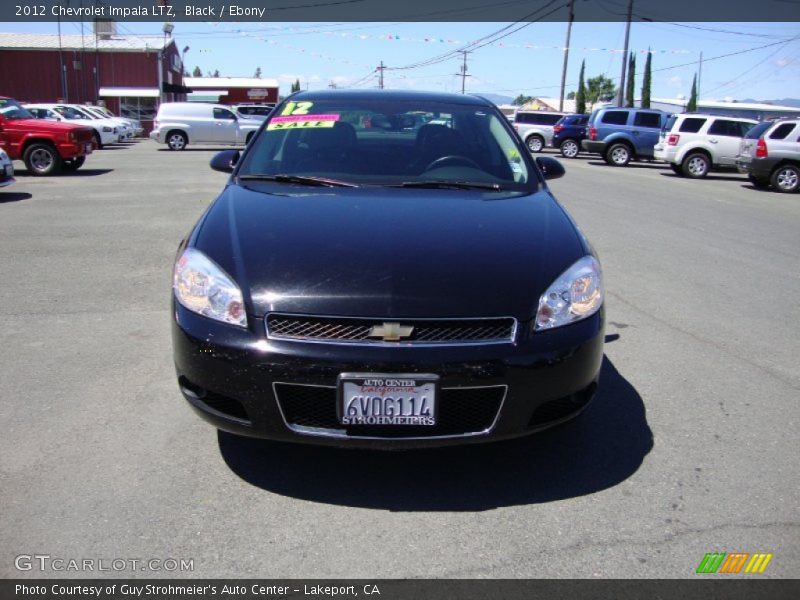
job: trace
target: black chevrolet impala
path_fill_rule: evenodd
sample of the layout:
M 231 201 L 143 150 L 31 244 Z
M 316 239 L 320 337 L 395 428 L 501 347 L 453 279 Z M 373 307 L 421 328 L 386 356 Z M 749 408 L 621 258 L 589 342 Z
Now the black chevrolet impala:
M 601 268 L 588 242 L 544 182 L 565 172 L 554 158 L 533 159 L 494 104 L 477 97 L 424 92 L 354 91 L 298 92 L 277 107 L 244 151 L 227 150 L 213 157 L 211 167 L 232 173 L 228 183 L 178 249 L 173 288 L 173 345 L 179 388 L 195 411 L 218 428 L 243 435 L 324 444 L 394 448 L 486 441 L 522 435 L 557 424 L 578 414 L 595 394 L 602 357 L 604 318 Z

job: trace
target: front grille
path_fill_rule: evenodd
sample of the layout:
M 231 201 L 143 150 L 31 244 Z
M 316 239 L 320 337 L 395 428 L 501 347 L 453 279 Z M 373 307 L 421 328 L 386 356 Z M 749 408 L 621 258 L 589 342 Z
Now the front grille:
M 356 343 L 397 345 L 513 343 L 516 329 L 516 320 L 511 318 L 445 319 L 437 320 L 415 319 L 374 319 L 323 317 L 276 314 L 269 314 L 266 320 L 268 337 L 275 339 L 337 343 Z M 378 336 L 369 337 L 373 327 L 384 328 L 391 323 L 399 325 L 399 330 L 403 335 L 402 339 L 395 341 L 388 341 Z M 408 327 L 412 328 L 409 334 Z
M 336 406 L 337 394 L 336 387 L 320 387 L 294 384 L 274 383 L 276 396 L 288 426 L 332 430 L 341 436 L 395 438 L 451 436 L 482 432 L 491 428 L 501 407 L 506 391 L 506 386 L 495 386 L 475 388 L 442 388 L 439 395 L 437 423 L 433 426 L 345 426 L 338 422 Z

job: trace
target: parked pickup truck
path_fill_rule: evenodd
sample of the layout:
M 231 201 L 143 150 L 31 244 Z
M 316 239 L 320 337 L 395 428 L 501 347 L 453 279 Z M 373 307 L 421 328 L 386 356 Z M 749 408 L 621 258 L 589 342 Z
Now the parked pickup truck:
M 246 145 L 263 122 L 247 118 L 240 119 L 228 106 L 191 102 L 161 103 L 154 124 L 154 128 L 149 137 L 159 143 L 165 143 L 170 150 L 184 150 L 189 143 L 206 144 Z
M 38 119 L 13 99 L 0 96 L 0 146 L 12 160 L 23 160 L 29 173 L 35 176 L 51 175 L 62 169 L 74 172 L 84 164 L 86 155 L 93 151 L 93 129 L 83 126 Z

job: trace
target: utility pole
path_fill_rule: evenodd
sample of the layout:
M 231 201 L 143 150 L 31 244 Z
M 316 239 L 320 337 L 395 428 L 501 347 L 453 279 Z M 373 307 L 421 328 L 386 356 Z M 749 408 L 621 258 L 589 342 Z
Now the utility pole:
M 559 107 L 559 111 L 563 113 L 564 107 L 565 85 L 568 62 L 570 42 L 571 30 L 574 18 L 574 0 L 570 0 L 568 16 L 568 21 L 564 53 L 561 82 Z
M 463 62 L 460 71 L 459 75 L 461 76 L 462 80 L 461 93 L 465 95 L 465 87 L 466 77 L 471 76 L 467 74 L 467 56 L 469 53 L 469 51 L 463 50 L 461 52 L 463 56 Z
M 626 26 L 624 42 L 624 48 L 623 52 L 621 73 L 617 96 L 617 106 L 623 106 L 623 97 L 625 85 L 626 70 L 628 59 L 629 37 L 632 14 L 633 0 L 628 0 L 628 4 Z
M 699 64 L 697 84 L 696 91 L 697 99 L 699 102 L 701 85 L 702 73 L 703 53 L 701 50 L 699 58 Z
M 379 73 L 379 89 L 384 89 L 384 69 L 386 68 L 383 63 L 383 61 L 381 61 L 379 66 L 377 69 Z

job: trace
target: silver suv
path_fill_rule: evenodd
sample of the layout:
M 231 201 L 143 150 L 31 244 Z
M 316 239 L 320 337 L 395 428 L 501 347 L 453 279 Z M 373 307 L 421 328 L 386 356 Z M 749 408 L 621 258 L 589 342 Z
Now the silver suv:
M 550 145 L 554 134 L 553 127 L 566 113 L 561 112 L 541 111 L 517 111 L 514 116 L 513 126 L 530 151 L 534 153 L 541 152 L 544 147 Z
M 761 123 L 749 131 L 741 143 L 737 166 L 739 171 L 746 174 L 755 188 L 767 188 L 771 185 L 775 191 L 787 193 L 796 192 L 800 189 L 800 118 L 791 118 Z
M 689 113 L 670 116 L 660 134 L 660 138 L 654 149 L 654 158 L 667 162 L 675 173 L 692 178 L 701 178 L 706 176 L 710 170 L 722 168 L 735 168 L 741 139 L 758 122 L 752 119 Z

